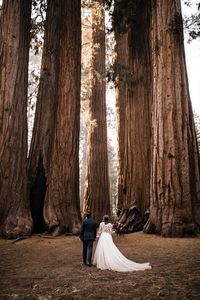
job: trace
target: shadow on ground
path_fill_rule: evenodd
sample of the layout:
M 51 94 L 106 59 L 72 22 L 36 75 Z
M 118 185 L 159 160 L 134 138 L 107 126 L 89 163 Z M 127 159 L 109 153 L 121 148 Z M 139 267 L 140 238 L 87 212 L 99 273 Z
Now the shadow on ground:
M 78 237 L 59 237 L 52 239 L 36 236 L 13 243 L 13 241 L 0 239 L 0 299 L 37 299 L 42 300 L 53 299 L 86 299 L 108 299 L 121 300 L 128 299 L 132 300 L 143 299 L 165 299 L 169 300 L 200 299 L 200 238 L 187 238 L 177 239 L 163 238 L 153 235 L 146 235 L 141 232 L 120 236 L 114 236 L 114 241 L 125 256 L 137 262 L 150 262 L 153 268 L 152 270 L 127 273 L 120 273 L 109 271 L 101 271 L 93 267 L 88 267 L 82 266 L 81 257 L 82 245 Z

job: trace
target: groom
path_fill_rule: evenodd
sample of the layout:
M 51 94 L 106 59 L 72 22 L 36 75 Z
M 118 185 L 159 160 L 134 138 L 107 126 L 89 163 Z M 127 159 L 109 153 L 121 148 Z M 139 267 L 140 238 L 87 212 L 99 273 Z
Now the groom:
M 97 228 L 95 221 L 91 218 L 91 213 L 89 212 L 86 213 L 86 217 L 83 221 L 81 226 L 80 237 L 81 240 L 83 244 L 83 261 L 84 265 L 91 266 L 92 266 L 92 253 L 93 243 L 96 238 L 96 234 Z

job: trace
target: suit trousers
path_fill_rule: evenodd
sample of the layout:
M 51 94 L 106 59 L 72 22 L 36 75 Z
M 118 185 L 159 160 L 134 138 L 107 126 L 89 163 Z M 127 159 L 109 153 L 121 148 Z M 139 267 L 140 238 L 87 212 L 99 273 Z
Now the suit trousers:
M 93 240 L 86 240 L 84 241 L 83 242 L 83 260 L 84 264 L 91 264 L 92 260 L 92 252 L 93 244 Z

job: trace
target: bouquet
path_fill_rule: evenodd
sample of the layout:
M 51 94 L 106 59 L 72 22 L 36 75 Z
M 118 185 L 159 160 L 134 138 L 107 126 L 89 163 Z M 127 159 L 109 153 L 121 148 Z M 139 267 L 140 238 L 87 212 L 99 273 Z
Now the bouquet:
M 123 233 L 122 230 L 124 226 L 123 224 L 119 222 L 115 222 L 113 225 L 113 228 L 117 234 Z

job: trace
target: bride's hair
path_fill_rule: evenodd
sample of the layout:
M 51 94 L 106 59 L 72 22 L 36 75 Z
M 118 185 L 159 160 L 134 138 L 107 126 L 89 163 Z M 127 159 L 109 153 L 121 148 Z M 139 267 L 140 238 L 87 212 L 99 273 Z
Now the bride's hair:
M 108 215 L 104 215 L 103 217 L 103 221 L 104 223 L 108 223 L 109 221 L 109 216 Z

